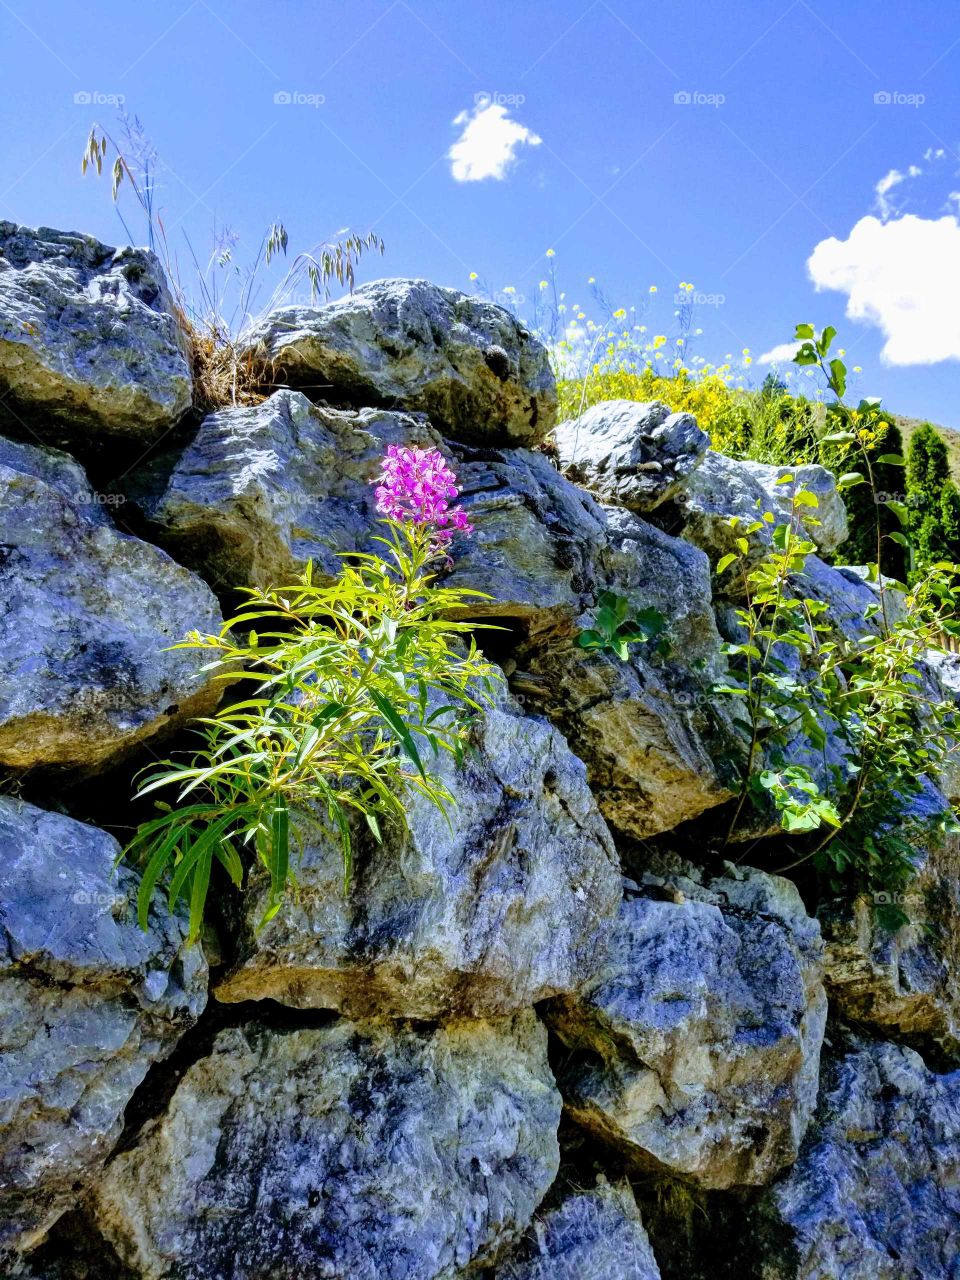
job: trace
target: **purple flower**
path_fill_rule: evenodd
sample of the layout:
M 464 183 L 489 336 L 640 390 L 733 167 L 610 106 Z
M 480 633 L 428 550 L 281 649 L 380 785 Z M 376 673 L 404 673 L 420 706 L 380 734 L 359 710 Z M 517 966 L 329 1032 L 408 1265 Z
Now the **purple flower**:
M 377 510 L 390 520 L 421 525 L 432 525 L 438 542 L 446 544 L 456 531 L 467 533 L 473 531 L 465 513 L 459 506 L 451 505 L 459 493 L 455 475 L 439 451 L 390 445 L 383 460 L 381 474 L 372 482 L 376 484 Z

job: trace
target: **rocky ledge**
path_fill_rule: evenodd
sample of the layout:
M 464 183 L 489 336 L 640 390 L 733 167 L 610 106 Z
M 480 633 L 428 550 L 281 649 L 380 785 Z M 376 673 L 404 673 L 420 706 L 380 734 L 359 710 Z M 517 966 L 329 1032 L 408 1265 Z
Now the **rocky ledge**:
M 960 1106 L 956 836 L 916 839 L 918 914 L 893 934 L 880 929 L 868 903 L 814 902 L 808 881 L 782 877 L 779 838 L 723 849 L 743 732 L 716 695 L 737 588 L 711 571 L 729 545 L 728 519 L 790 500 L 778 471 L 720 457 L 690 415 L 618 400 L 559 425 L 547 351 L 503 308 L 423 281 L 381 280 L 326 306 L 281 309 L 245 335 L 246 360 L 272 394 L 201 417 L 192 410 L 189 341 L 155 258 L 76 235 L 0 224 L 1 590 L 6 626 L 0 652 L 0 955 L 0 1275 L 38 1280 L 457 1280 L 721 1280 L 956 1280 L 960 1247 Z M 187 946 L 184 922 L 158 896 L 143 932 L 132 911 L 140 873 L 116 858 L 144 811 L 130 803 L 134 772 L 230 691 L 174 642 L 190 630 L 215 631 L 236 588 L 281 585 L 310 561 L 321 576 L 372 544 L 371 474 L 386 445 L 403 442 L 439 448 L 457 470 L 473 534 L 454 543 L 448 582 L 487 593 L 475 613 L 500 629 L 478 634 L 505 675 L 499 696 L 475 722 L 466 758 L 437 765 L 455 801 L 451 826 L 417 801 L 381 844 L 358 836 L 354 880 L 345 892 L 338 850 L 315 812 L 297 812 L 299 890 L 260 928 L 269 888 L 253 871 L 242 895 L 225 887 L 201 945 Z M 875 593 L 863 576 L 831 563 L 848 532 L 843 504 L 827 471 L 803 469 L 822 516 L 806 579 L 836 634 L 857 633 Z M 574 646 L 605 591 L 663 618 L 663 644 L 633 644 L 626 659 Z M 155 451 L 104 488 L 103 450 L 126 440 Z M 955 776 L 928 779 L 931 812 L 958 793 Z M 791 750 L 825 769 L 830 758 L 799 735 Z M 926 673 L 946 691 L 960 684 L 943 662 Z

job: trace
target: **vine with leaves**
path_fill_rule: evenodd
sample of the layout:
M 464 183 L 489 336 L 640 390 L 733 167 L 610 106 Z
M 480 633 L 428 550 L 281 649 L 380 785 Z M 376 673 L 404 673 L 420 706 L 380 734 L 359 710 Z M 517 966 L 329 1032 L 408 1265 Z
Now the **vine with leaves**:
M 716 691 L 737 700 L 748 741 L 740 793 L 727 834 L 727 843 L 735 840 L 747 798 L 752 798 L 761 810 L 771 802 L 785 831 L 820 834 L 784 871 L 811 860 L 831 888 L 867 892 L 900 890 L 915 873 L 915 840 L 930 839 L 932 828 L 954 829 L 955 817 L 947 808 L 933 822 L 909 817 L 928 779 L 936 780 L 957 748 L 960 723 L 956 701 L 943 695 L 924 663 L 930 651 L 943 650 L 944 637 L 960 636 L 958 566 L 944 560 L 929 566 L 910 586 L 886 578 L 879 572 L 885 537 L 909 550 L 907 508 L 877 491 L 874 464 L 903 466 L 902 456 L 876 453 L 883 440 L 879 400 L 862 400 L 855 410 L 845 404 L 846 369 L 841 358 L 829 355 L 836 330 L 797 326 L 797 363 L 819 367 L 835 400 L 828 407 L 828 429 L 820 443 L 835 446 L 858 467 L 840 475 L 838 490 L 869 484 L 877 510 L 883 502 L 893 508 L 902 527 L 889 533 L 876 516 L 876 559 L 864 570 L 877 598 L 865 611 L 861 626 L 842 632 L 831 625 L 826 604 L 808 590 L 807 559 L 816 549 L 807 533 L 817 519 L 818 499 L 795 485 L 788 517 L 781 522 L 768 510 L 749 523 L 732 518 L 735 549 L 717 562 L 717 573 L 737 573 L 744 604 L 736 612 L 740 635 L 726 646 L 735 676 Z M 795 746 L 803 740 L 822 755 L 818 774 L 795 758 Z M 881 912 L 889 928 L 906 922 L 900 908 L 885 902 Z M 758 558 L 752 540 L 765 533 L 767 547 Z M 834 740 L 835 760 L 827 761 L 827 725 Z M 795 481 L 788 472 L 778 483 Z

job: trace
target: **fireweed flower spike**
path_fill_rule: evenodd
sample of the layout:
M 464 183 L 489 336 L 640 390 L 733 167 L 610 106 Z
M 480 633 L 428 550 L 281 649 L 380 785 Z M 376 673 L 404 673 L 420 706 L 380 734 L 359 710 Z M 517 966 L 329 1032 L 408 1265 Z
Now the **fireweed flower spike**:
M 372 482 L 376 484 L 377 510 L 388 519 L 396 522 L 428 527 L 439 549 L 445 547 L 455 532 L 469 533 L 473 530 L 462 508 L 452 504 L 459 495 L 455 474 L 439 451 L 390 445 L 383 460 L 381 474 Z

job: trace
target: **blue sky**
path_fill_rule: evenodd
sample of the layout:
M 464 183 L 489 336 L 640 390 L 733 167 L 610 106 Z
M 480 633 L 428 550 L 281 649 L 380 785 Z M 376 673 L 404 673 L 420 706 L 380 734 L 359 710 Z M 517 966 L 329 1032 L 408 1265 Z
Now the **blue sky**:
M 894 410 L 960 427 L 960 8 L 926 0 L 908 4 L 860 0 L 645 4 L 629 0 L 493 0 L 470 4 L 446 0 L 273 0 L 107 0 L 81 5 L 53 0 L 0 0 L 5 165 L 0 180 L 0 218 L 91 232 L 112 243 L 124 240 L 105 181 L 79 175 L 79 155 L 94 120 L 115 131 L 118 98 L 141 118 L 164 163 L 158 201 L 175 251 L 186 265 L 185 229 L 200 259 L 208 257 L 214 225 L 233 228 L 238 262 L 254 252 L 266 225 L 281 217 L 297 250 L 349 227 L 380 232 L 388 254 L 360 275 L 416 275 L 468 289 L 471 270 L 491 286 L 531 299 L 545 273 L 547 248 L 570 301 L 587 302 L 587 279 L 594 276 L 615 306 L 643 305 L 658 287 L 649 330 L 670 333 L 672 296 L 680 280 L 696 284 L 700 354 L 715 361 L 750 348 L 753 378 L 764 376 L 760 357 L 788 339 L 797 320 L 836 325 L 863 394 L 878 394 Z

